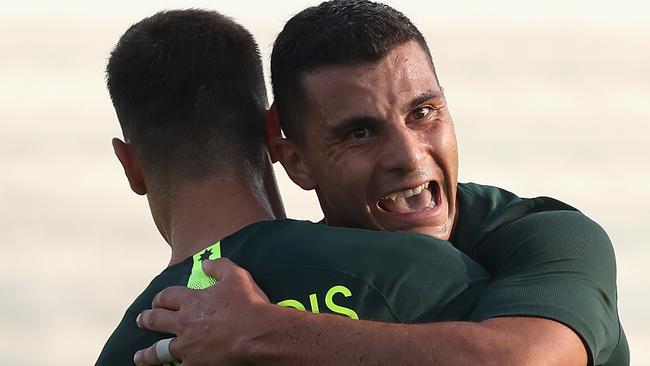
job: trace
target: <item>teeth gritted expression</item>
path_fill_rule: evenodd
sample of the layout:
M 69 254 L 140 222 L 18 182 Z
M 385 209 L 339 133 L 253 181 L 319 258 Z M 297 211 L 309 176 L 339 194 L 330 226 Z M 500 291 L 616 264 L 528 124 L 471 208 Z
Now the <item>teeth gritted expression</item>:
M 407 213 L 427 210 L 432 209 L 436 206 L 436 190 L 437 184 L 434 182 L 427 182 L 419 186 L 409 189 L 393 192 L 386 195 L 380 199 L 379 206 L 385 211 L 397 213 Z M 429 187 L 430 183 L 433 183 L 431 190 Z
M 359 64 L 334 65 L 315 69 L 304 74 L 302 81 L 311 101 L 309 122 L 305 124 L 305 147 L 301 155 L 305 158 L 287 162 L 292 178 L 305 189 L 316 189 L 329 225 L 424 234 L 447 240 L 455 218 L 457 163 L 457 147 L 453 125 L 443 94 L 431 65 L 430 57 L 416 41 L 409 41 L 394 48 L 379 61 Z

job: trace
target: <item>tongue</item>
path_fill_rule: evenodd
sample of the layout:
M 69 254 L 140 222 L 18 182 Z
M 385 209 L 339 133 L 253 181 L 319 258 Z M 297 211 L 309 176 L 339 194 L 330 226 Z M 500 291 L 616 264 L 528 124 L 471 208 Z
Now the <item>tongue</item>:
M 408 213 L 422 211 L 431 207 L 432 205 L 432 195 L 430 189 L 424 189 L 420 194 L 407 198 L 398 198 L 394 200 L 388 199 L 384 199 L 379 202 L 379 206 L 386 211 L 396 213 Z

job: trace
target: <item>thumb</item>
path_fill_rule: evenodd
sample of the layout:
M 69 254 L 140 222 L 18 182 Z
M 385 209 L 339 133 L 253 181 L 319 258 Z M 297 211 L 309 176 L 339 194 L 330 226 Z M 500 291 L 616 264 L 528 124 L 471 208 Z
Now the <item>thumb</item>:
M 218 281 L 222 279 L 230 274 L 239 267 L 235 264 L 228 258 L 221 258 L 214 260 L 204 260 L 202 263 L 202 268 L 205 274 L 209 275 Z
M 257 285 L 251 276 L 250 273 L 227 258 L 220 258 L 215 260 L 206 260 L 202 262 L 202 268 L 205 273 L 218 281 L 222 280 L 229 276 L 233 276 L 233 278 L 239 281 L 238 285 L 241 290 L 251 291 L 256 294 L 258 298 L 265 302 L 270 302 L 267 296 Z

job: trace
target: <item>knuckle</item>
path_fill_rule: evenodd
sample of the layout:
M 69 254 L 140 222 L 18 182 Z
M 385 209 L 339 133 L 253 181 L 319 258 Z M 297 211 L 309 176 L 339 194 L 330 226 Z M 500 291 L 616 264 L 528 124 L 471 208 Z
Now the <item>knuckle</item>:
M 233 277 L 240 278 L 245 277 L 245 273 L 239 268 L 234 268 L 231 272 L 231 274 Z
M 152 302 L 152 307 L 156 307 L 157 304 L 159 304 L 163 303 L 168 296 L 168 295 L 170 288 L 166 288 L 156 294 Z
M 172 286 L 174 287 L 169 287 L 162 290 L 155 296 L 152 303 L 152 307 L 163 307 L 167 304 L 172 304 L 174 299 L 180 299 L 181 301 L 186 297 L 187 293 L 187 288 L 180 286 Z
M 169 350 L 172 356 L 178 360 L 182 360 L 184 358 L 183 355 L 183 348 L 182 340 L 177 337 L 171 340 L 169 346 Z
M 182 313 L 176 315 L 175 320 L 176 327 L 178 328 L 181 333 L 193 325 L 194 319 L 186 314 Z
M 238 277 L 245 279 L 250 277 L 250 275 L 248 271 L 241 267 L 240 267 L 237 266 L 233 268 L 232 273 Z

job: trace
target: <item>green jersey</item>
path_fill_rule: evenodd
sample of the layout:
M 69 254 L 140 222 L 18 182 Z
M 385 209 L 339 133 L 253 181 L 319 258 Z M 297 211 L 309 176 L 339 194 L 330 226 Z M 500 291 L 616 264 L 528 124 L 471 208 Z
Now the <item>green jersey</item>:
M 589 351 L 590 364 L 611 366 L 629 365 L 629 348 L 617 313 L 616 267 L 613 247 L 607 235 L 600 226 L 575 209 L 559 201 L 546 197 L 524 199 L 502 189 L 474 184 L 458 184 L 459 212 L 454 234 L 450 242 L 480 264 L 490 273 L 492 279 L 470 316 L 470 320 L 478 321 L 499 316 L 528 316 L 552 319 L 568 326 L 580 336 Z
M 201 260 L 227 257 L 249 271 L 260 287 L 273 303 L 315 313 L 327 312 L 353 318 L 399 323 L 415 323 L 469 319 L 489 279 L 484 269 L 455 248 L 448 242 L 417 234 L 401 234 L 329 227 L 304 221 L 276 220 L 252 224 L 178 264 L 169 267 L 157 276 L 129 308 L 117 328 L 107 342 L 96 365 L 123 365 L 132 364 L 133 353 L 171 335 L 140 330 L 134 321 L 140 312 L 150 307 L 154 296 L 165 287 L 180 285 L 203 289 L 215 282 L 201 270 Z
M 234 261 L 248 269 L 272 300 L 283 305 L 315 312 L 332 312 L 347 316 L 395 322 L 418 322 L 461 319 L 478 321 L 499 316 L 528 316 L 552 319 L 568 326 L 580 336 L 588 350 L 590 364 L 612 366 L 629 365 L 629 348 L 616 309 L 615 259 L 610 239 L 598 225 L 570 206 L 548 197 L 524 199 L 502 189 L 474 184 L 458 184 L 459 215 L 451 243 L 488 270 L 491 281 L 479 296 L 477 289 L 484 289 L 485 275 L 474 264 L 435 240 L 423 237 L 340 229 L 341 236 L 322 226 L 316 227 L 312 224 L 297 232 L 291 226 L 306 224 L 290 221 L 256 224 L 223 241 L 243 244 L 232 252 Z M 192 284 L 190 267 L 195 267 L 201 255 L 215 255 L 205 252 L 163 272 L 132 305 L 100 356 L 99 364 L 127 363 L 136 350 L 150 345 L 165 335 L 141 331 L 135 325 L 135 318 L 139 312 L 149 307 L 153 295 L 167 286 Z M 469 270 L 465 275 L 444 266 L 460 264 Z M 442 248 L 451 258 L 433 253 Z M 199 287 L 205 284 L 205 279 L 193 283 Z M 254 230 L 259 224 L 268 230 Z M 296 234 L 295 242 L 286 240 Z M 461 282 L 445 283 L 456 278 Z M 437 249 L 432 250 L 430 243 L 435 243 Z M 409 244 L 413 240 L 423 244 Z M 280 239 L 276 243 L 269 238 Z

